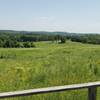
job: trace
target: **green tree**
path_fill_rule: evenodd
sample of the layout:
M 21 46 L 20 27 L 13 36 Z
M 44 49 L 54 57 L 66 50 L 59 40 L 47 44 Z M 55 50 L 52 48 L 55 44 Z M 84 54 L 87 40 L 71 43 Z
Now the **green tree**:
M 61 37 L 61 43 L 66 43 L 66 38 L 65 37 Z

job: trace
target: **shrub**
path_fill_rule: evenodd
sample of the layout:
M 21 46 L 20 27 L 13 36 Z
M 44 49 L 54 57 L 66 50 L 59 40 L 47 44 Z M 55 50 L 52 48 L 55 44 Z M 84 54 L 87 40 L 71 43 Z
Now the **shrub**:
M 26 49 L 27 48 L 35 47 L 34 43 L 32 42 L 24 42 L 23 45 Z

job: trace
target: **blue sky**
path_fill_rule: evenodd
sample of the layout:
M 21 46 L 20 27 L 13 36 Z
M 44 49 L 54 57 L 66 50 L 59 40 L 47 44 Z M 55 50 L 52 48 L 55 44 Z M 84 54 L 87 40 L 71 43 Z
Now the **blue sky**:
M 0 30 L 5 30 L 3 29 L 10 30 L 20 30 L 37 31 L 58 31 L 77 32 L 83 32 L 96 33 L 100 33 L 100 0 L 0 0 Z

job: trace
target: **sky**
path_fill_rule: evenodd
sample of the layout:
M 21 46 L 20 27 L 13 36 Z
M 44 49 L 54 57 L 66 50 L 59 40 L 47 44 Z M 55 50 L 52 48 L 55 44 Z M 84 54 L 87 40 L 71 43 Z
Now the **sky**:
M 69 32 L 88 33 L 100 33 L 100 0 L 0 0 L 0 30 L 17 30 L 36 31 L 61 31 Z

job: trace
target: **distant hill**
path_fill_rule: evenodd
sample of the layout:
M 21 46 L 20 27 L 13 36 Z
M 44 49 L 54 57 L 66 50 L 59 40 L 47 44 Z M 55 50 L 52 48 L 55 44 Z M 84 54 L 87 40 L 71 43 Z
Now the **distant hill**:
M 87 34 L 93 34 L 91 35 L 96 34 L 100 34 L 98 33 L 76 33 L 64 32 L 56 31 L 52 32 L 44 31 L 23 31 L 9 30 L 0 30 L 0 33 L 7 33 L 20 34 L 18 33 L 23 34 L 41 34 L 54 35 L 72 35 L 70 36 L 77 35 L 82 35 L 80 36 Z
M 67 32 L 54 32 L 42 31 L 20 31 L 8 30 L 0 30 L 0 33 L 18 33 L 25 34 L 29 33 L 34 34 L 49 34 L 54 35 L 52 34 L 57 35 L 65 35 L 69 33 Z

